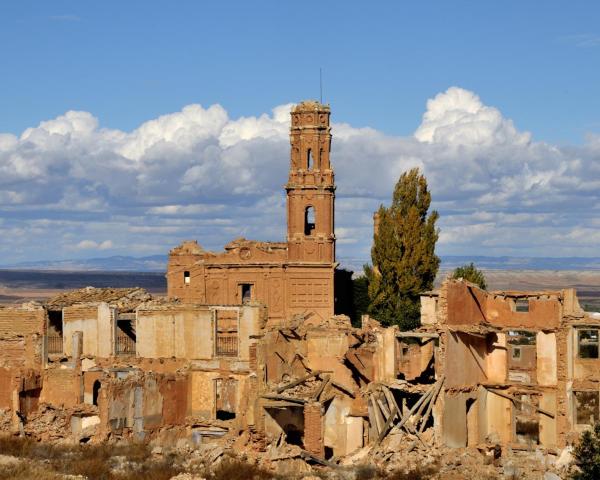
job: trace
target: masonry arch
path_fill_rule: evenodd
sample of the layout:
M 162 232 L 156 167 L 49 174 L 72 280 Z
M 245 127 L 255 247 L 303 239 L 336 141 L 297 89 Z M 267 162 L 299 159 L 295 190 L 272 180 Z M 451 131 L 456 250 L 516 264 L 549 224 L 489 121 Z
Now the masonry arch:
M 314 232 L 316 224 L 316 212 L 314 206 L 310 205 L 305 208 L 304 230 L 305 236 L 311 236 Z

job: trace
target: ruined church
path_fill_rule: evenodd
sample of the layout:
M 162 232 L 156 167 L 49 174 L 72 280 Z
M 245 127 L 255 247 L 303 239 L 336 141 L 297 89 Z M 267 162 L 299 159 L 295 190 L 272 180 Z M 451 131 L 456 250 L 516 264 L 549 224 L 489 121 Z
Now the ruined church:
M 330 159 L 331 142 L 330 107 L 313 101 L 304 101 L 292 109 L 290 138 L 291 148 L 289 178 L 285 187 L 287 195 L 287 242 L 259 242 L 239 238 L 227 244 L 223 253 L 206 252 L 195 240 L 186 242 L 170 251 L 167 274 L 168 296 L 187 302 L 215 304 L 239 304 L 254 300 L 267 306 L 270 320 L 281 322 L 293 315 L 310 310 L 323 320 L 334 314 L 334 287 L 335 255 L 334 212 L 335 191 L 334 174 Z

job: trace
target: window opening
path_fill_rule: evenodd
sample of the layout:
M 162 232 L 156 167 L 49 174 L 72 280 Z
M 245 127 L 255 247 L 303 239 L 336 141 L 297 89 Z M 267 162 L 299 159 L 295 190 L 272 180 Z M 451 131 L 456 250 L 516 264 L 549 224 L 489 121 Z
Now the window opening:
M 99 380 L 95 380 L 93 384 L 92 393 L 92 404 L 97 406 L 98 404 L 98 400 L 99 392 L 101 387 L 101 383 Z
M 599 391 L 574 391 L 575 411 L 575 415 L 576 423 L 580 425 L 593 425 L 599 418 Z
M 236 418 L 237 388 L 237 381 L 234 379 L 228 378 L 230 379 L 215 379 L 215 402 L 216 418 L 219 420 L 231 420 Z
M 307 170 L 312 170 L 313 168 L 313 163 L 312 150 L 309 148 L 307 152 Z
M 62 314 L 62 310 L 57 311 L 48 311 L 48 329 L 47 333 L 48 349 L 48 354 L 63 354 L 63 337 Z
M 583 330 L 578 330 L 578 346 L 579 358 L 592 358 L 596 359 L 599 358 L 599 345 L 598 330 L 594 329 L 587 329 Z
M 215 312 L 216 318 L 216 345 L 215 350 L 216 356 L 223 357 L 237 357 L 238 353 L 238 312 L 235 310 L 218 310 Z
M 190 272 L 188 271 L 184 271 L 184 283 L 185 285 L 189 285 L 191 282 Z
M 515 311 L 518 312 L 523 312 L 521 313 L 529 312 L 529 300 L 527 299 L 516 299 L 515 302 Z
M 312 235 L 315 229 L 316 220 L 315 219 L 315 209 L 311 206 L 307 206 L 305 212 L 305 235 L 310 236 Z
M 115 353 L 118 355 L 131 355 L 136 353 L 136 342 L 135 319 L 135 314 L 123 314 L 120 318 L 117 319 L 117 327 L 115 339 Z M 126 318 L 131 316 L 133 318 Z
M 251 284 L 241 284 L 240 286 L 242 303 L 246 303 L 253 299 L 253 285 Z
M 515 359 L 520 359 L 521 357 L 521 351 L 520 347 L 514 347 L 512 351 L 512 358 Z
M 530 405 L 536 405 L 538 401 L 537 397 L 530 395 L 524 394 L 520 396 L 520 400 L 527 403 L 513 402 L 513 408 L 515 419 L 515 436 L 518 443 L 530 445 L 535 445 L 539 444 L 539 436 L 540 432 L 539 417 L 535 409 Z

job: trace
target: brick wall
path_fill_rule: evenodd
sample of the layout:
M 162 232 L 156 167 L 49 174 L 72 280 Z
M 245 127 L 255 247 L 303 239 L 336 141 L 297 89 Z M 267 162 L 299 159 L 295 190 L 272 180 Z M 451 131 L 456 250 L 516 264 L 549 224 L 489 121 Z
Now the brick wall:
M 91 306 L 87 305 L 72 305 L 64 308 L 63 313 L 63 321 L 65 322 L 76 321 L 84 319 L 92 319 L 97 318 L 98 314 L 98 306 L 96 305 Z
M 12 408 L 12 370 L 4 368 L 0 368 L 0 409 L 8 409 Z
M 321 404 L 316 402 L 306 404 L 304 408 L 304 447 L 309 452 L 320 457 L 324 457 L 323 422 L 321 412 Z
M 45 311 L 42 307 L 21 306 L 17 307 L 0 307 L 0 332 L 15 335 L 30 335 L 36 333 L 42 335 L 45 329 L 45 321 L 46 315 Z
M 80 402 L 81 380 L 78 372 L 72 369 L 66 369 L 58 368 L 56 369 L 49 369 L 44 372 L 44 376 L 43 387 L 40 401 L 57 406 L 71 407 L 76 405 Z

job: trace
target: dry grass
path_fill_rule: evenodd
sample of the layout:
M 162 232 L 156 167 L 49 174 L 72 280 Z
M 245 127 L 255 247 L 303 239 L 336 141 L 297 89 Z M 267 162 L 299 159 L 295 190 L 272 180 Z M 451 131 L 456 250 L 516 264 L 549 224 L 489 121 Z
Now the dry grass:
M 57 480 L 65 474 L 81 475 L 94 480 L 132 480 L 142 478 L 146 480 L 168 480 L 182 471 L 176 466 L 173 457 L 167 457 L 159 461 L 150 458 L 150 450 L 146 445 L 140 444 L 114 445 L 79 445 L 75 446 L 40 443 L 27 439 L 11 437 L 0 437 L 0 453 L 22 459 L 18 465 L 0 465 L 0 480 L 13 479 Z M 120 461 L 124 467 L 118 469 L 114 468 Z
M 258 466 L 249 464 L 233 458 L 226 458 L 215 468 L 206 470 L 201 474 L 208 480 L 273 480 L 282 478 L 283 477 L 262 469 Z

